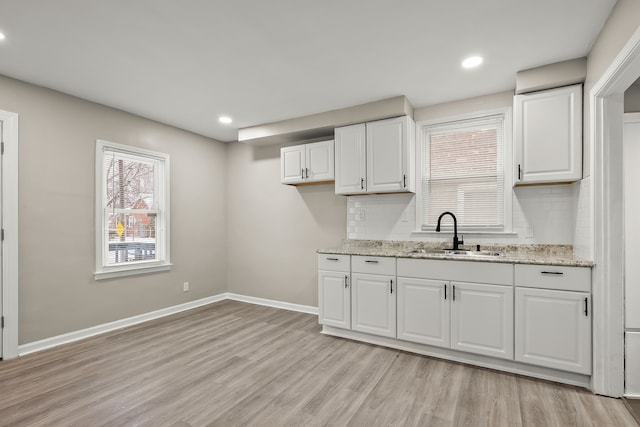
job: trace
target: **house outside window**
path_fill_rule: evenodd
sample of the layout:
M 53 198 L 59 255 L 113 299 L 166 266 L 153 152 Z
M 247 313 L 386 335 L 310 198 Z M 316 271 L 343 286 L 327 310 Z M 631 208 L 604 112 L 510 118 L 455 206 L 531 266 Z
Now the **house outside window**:
M 101 140 L 96 140 L 96 279 L 143 273 L 170 269 L 169 224 L 169 155 Z
M 423 231 L 434 231 L 441 212 L 452 211 L 457 217 L 459 230 L 468 232 L 491 233 L 509 232 L 511 227 L 511 183 L 508 178 L 511 174 L 511 119 L 510 108 L 499 112 L 486 113 L 454 119 L 418 123 L 419 139 L 419 171 L 418 208 L 419 228 Z M 442 224 L 443 231 L 453 227 L 448 222 Z

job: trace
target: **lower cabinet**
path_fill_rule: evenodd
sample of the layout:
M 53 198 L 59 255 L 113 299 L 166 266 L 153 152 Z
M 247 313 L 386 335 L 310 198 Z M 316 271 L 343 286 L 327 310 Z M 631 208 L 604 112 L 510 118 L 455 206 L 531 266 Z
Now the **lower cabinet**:
M 513 359 L 513 287 L 506 286 L 469 283 L 451 282 L 451 348 L 453 349 L 507 359 Z
M 398 338 L 410 341 L 496 357 L 509 359 L 513 359 L 513 287 L 505 286 L 443 281 L 400 277 L 398 281 Z
M 562 370 L 585 374 L 591 374 L 591 338 L 590 293 L 517 287 L 515 291 L 515 325 L 516 329 L 515 360 L 528 363 Z
M 396 337 L 396 289 L 395 276 L 391 276 L 372 274 L 352 273 L 352 330 L 388 337 Z
M 351 292 L 349 288 L 349 274 L 344 272 L 318 270 L 319 323 L 325 325 L 348 329 L 351 328 Z

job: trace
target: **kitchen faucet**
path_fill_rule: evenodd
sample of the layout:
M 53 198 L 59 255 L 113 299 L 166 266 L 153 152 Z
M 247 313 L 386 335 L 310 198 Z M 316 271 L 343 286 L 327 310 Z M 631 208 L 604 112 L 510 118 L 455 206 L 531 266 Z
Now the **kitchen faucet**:
M 454 251 L 459 249 L 459 245 L 464 243 L 464 242 L 461 238 L 459 241 L 457 234 L 457 221 L 456 216 L 451 212 L 447 211 L 440 214 L 440 215 L 437 222 L 437 226 L 435 230 L 436 232 L 440 232 L 441 222 L 442 217 L 446 215 L 450 215 L 453 218 L 454 226 L 453 249 Z

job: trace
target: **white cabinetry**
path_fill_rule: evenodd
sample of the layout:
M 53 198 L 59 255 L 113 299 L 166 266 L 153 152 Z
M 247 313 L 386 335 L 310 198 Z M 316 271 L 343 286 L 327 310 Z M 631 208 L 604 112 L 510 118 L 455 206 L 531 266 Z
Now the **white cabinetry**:
M 513 359 L 513 288 L 509 286 L 456 282 L 452 282 L 451 311 L 451 348 L 458 350 L 507 359 Z
M 573 182 L 582 179 L 582 84 L 515 96 L 514 109 L 515 184 L 531 184 Z
M 450 305 L 448 300 L 450 293 L 450 282 L 424 279 L 400 277 L 398 281 L 397 308 L 397 338 L 414 342 L 442 347 L 450 347 Z
M 350 255 L 336 255 L 318 254 L 318 291 L 319 313 L 319 323 L 325 325 L 348 329 L 351 327 Z
M 336 158 L 336 194 L 388 193 L 393 192 L 415 192 L 414 166 L 415 138 L 415 124 L 411 118 L 407 116 L 337 128 L 335 130 Z
M 395 258 L 385 257 L 372 257 L 352 256 L 352 330 L 388 337 L 396 337 L 396 307 Z
M 584 374 L 591 374 L 591 302 L 590 298 L 591 272 L 590 268 L 572 267 L 559 267 L 528 265 L 515 265 L 515 282 L 516 286 L 515 297 L 515 359 L 522 362 Z
M 323 183 L 333 181 L 335 176 L 334 167 L 334 140 L 320 142 L 281 148 L 281 183 L 295 185 L 311 183 Z

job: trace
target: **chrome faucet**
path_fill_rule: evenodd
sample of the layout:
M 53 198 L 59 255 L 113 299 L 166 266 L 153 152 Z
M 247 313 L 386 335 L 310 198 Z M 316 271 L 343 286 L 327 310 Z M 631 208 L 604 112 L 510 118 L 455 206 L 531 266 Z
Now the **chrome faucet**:
M 464 242 L 461 238 L 459 241 L 457 234 L 457 221 L 456 216 L 451 212 L 447 211 L 440 214 L 440 215 L 437 222 L 437 226 L 435 230 L 436 232 L 440 232 L 441 225 L 441 221 L 442 217 L 446 215 L 450 215 L 453 219 L 454 225 L 453 250 L 458 250 L 460 244 L 464 244 Z

